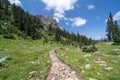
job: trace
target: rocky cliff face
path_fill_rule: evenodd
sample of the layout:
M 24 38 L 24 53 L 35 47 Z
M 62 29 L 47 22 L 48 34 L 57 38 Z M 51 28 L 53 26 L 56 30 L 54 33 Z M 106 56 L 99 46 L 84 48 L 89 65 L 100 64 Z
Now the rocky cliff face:
M 63 29 L 57 22 L 56 20 L 48 16 L 39 15 L 35 16 L 40 19 L 39 20 L 44 24 L 42 25 L 49 27 L 50 26 L 54 28 L 58 28 Z

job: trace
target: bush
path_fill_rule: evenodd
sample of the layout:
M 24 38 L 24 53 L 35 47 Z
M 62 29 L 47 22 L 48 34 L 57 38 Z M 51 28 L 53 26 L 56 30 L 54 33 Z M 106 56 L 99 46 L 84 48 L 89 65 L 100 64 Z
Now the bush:
M 79 47 L 80 49 L 85 45 L 81 43 L 80 42 Z
M 120 45 L 120 43 L 115 42 L 111 45 Z
M 97 51 L 97 47 L 93 46 L 87 47 L 86 46 L 82 48 L 82 51 L 85 52 L 93 52 Z
M 120 55 L 120 49 L 112 49 L 114 50 L 110 50 L 108 53 L 108 54 L 113 55 Z
M 82 50 L 84 52 L 88 51 L 88 47 L 83 47 Z
M 3 38 L 10 39 L 16 39 L 14 35 L 12 34 L 5 35 L 7 34 L 3 35 Z

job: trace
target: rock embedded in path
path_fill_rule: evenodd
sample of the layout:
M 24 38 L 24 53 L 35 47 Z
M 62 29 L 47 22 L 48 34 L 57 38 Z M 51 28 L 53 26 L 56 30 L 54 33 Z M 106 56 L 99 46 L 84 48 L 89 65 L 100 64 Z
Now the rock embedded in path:
M 56 56 L 54 51 L 50 51 L 49 54 L 49 55 L 51 59 L 52 64 L 50 69 L 48 73 L 48 75 L 46 79 L 47 80 L 81 80 L 81 75 L 74 70 L 69 66 L 66 64 L 65 64 L 56 57 L 58 56 Z

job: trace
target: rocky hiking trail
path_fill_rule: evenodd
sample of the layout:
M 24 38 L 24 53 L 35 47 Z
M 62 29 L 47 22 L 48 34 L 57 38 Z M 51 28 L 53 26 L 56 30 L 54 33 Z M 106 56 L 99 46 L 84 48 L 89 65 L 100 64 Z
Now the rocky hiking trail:
M 51 60 L 52 65 L 51 66 L 49 72 L 48 70 L 48 74 L 46 80 L 82 80 L 82 78 L 80 74 L 71 68 L 71 67 L 59 60 L 55 54 L 54 50 L 52 50 L 49 52 L 49 56 Z

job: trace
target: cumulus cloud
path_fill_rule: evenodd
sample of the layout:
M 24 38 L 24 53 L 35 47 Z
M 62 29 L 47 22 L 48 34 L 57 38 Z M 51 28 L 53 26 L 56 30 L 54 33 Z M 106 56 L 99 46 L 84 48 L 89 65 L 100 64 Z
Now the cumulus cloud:
M 86 24 L 87 20 L 83 18 L 79 17 L 75 17 L 77 18 L 64 18 L 65 22 L 66 20 L 66 25 L 69 25 L 70 24 L 74 27 L 79 27 Z
M 60 12 L 55 12 L 54 15 L 54 19 L 58 20 L 56 21 L 59 22 L 59 19 L 65 18 L 65 16 L 64 15 L 59 13 Z
M 64 17 L 65 11 L 68 11 L 74 9 L 74 6 L 77 1 L 78 0 L 42 0 L 46 5 L 46 9 L 49 10 L 53 10 L 54 12 L 54 18 L 58 20 L 59 20 L 59 19 Z
M 48 10 L 52 10 L 54 12 L 53 17 L 54 15 L 54 20 L 55 18 L 58 23 L 60 19 L 65 21 L 66 25 L 69 25 L 69 22 L 72 26 L 77 27 L 81 26 L 85 24 L 86 24 L 86 19 L 84 19 L 80 17 L 73 18 L 69 18 L 65 17 L 65 12 L 68 11 L 73 10 L 75 7 L 75 5 L 78 0 L 42 0 L 43 2 L 43 4 L 44 2 L 46 6 L 45 9 Z
M 87 4 L 87 8 L 90 10 L 94 9 L 96 7 L 92 4 L 88 5 Z
M 120 11 L 118 11 L 113 17 L 114 20 L 120 20 Z
M 76 18 L 70 19 L 70 21 L 71 21 L 73 26 L 78 27 L 86 24 L 87 21 L 85 21 L 87 20 L 80 17 L 78 17 Z
M 14 4 L 18 6 L 22 5 L 20 1 L 21 0 L 10 0 L 8 1 L 12 4 Z

